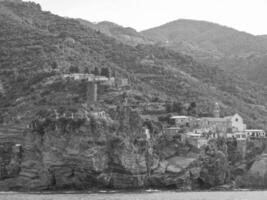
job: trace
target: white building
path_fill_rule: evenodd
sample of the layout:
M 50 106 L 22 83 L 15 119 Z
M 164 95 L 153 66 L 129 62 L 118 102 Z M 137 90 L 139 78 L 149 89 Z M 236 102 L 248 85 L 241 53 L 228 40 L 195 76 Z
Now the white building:
M 187 116 L 172 116 L 171 119 L 175 120 L 175 124 L 176 126 L 180 126 L 188 124 L 190 122 L 190 118 Z
M 247 137 L 252 138 L 265 138 L 266 136 L 266 134 L 264 130 L 258 129 L 248 129 L 244 131 L 247 135 Z
M 243 140 L 247 140 L 248 137 L 246 133 L 244 132 L 236 132 L 234 133 L 227 133 L 227 138 L 236 138 L 236 139 L 241 141 L 241 140 L 245 141 Z
M 75 73 L 71 73 L 73 74 L 65 74 L 64 73 L 63 78 L 70 78 L 76 80 L 82 80 L 89 79 L 94 77 L 94 75 L 90 74 Z
M 203 145 L 207 145 L 209 140 L 205 137 L 204 138 L 201 134 L 191 133 L 187 133 L 186 136 L 188 142 L 194 146 L 198 148 L 202 147 Z
M 65 79 L 68 78 L 76 80 L 86 80 L 90 82 L 96 81 L 99 82 L 104 82 L 113 81 L 114 83 L 114 78 L 112 79 L 111 77 L 110 79 L 106 77 L 102 76 L 96 76 L 92 74 L 75 73 L 71 73 L 73 74 L 65 74 L 61 76 Z
M 233 129 L 232 130 L 232 132 L 243 132 L 246 128 L 246 124 L 244 124 L 243 118 L 238 114 L 236 113 L 235 115 L 231 116 L 224 117 L 224 119 L 228 120 L 229 122 L 229 128 Z

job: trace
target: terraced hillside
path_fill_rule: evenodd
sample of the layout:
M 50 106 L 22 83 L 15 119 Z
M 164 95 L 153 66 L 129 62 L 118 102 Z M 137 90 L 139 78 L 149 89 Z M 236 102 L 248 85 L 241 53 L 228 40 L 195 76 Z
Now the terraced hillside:
M 78 19 L 79 22 L 85 26 L 86 26 L 101 32 L 122 42 L 123 43 L 133 46 L 135 46 L 138 44 L 154 44 L 155 42 L 147 38 L 132 28 L 128 27 L 123 27 L 114 23 L 107 21 L 105 21 L 97 23 L 92 23 L 88 21 L 80 19 Z
M 2 121 L 15 121 L 32 120 L 40 110 L 57 108 L 69 104 L 72 95 L 76 95 L 76 108 L 85 102 L 84 91 L 84 85 L 74 84 L 54 79 L 56 75 L 68 72 L 71 68 L 81 72 L 91 71 L 97 68 L 108 67 L 131 80 L 133 86 L 132 89 L 141 93 L 144 97 L 142 101 L 149 101 L 156 97 L 161 101 L 169 100 L 185 102 L 196 102 L 200 110 L 204 109 L 215 101 L 219 101 L 225 114 L 239 112 L 250 126 L 266 128 L 267 124 L 267 115 L 266 106 L 267 94 L 266 89 L 234 75 L 230 75 L 215 67 L 211 68 L 198 63 L 190 57 L 171 50 L 153 45 L 144 45 L 130 46 L 86 26 L 74 19 L 64 18 L 41 10 L 40 5 L 34 3 L 2 1 L 0 5 L 0 79 L 4 86 L 5 94 L 0 97 Z
M 264 36 L 259 37 L 254 35 L 236 30 L 228 27 L 213 23 L 202 21 L 181 19 L 141 32 L 142 34 L 151 39 L 161 43 L 161 45 L 170 48 L 179 52 L 182 51 L 187 54 L 192 56 L 199 61 L 211 66 L 218 66 L 230 72 L 234 72 L 237 74 L 242 75 L 248 79 L 258 83 L 266 84 L 267 79 L 265 77 L 267 73 L 266 63 L 267 57 L 267 42 Z

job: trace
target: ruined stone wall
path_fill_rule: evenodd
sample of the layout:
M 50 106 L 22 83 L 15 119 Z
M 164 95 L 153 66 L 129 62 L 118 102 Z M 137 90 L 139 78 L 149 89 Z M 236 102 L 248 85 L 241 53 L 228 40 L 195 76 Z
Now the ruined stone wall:
M 88 105 L 93 104 L 91 103 L 96 103 L 98 98 L 97 93 L 98 95 L 97 91 L 98 87 L 97 83 L 89 82 L 87 84 L 87 101 Z
M 0 141 L 0 187 L 4 181 L 9 179 L 14 178 L 18 176 L 21 170 L 22 152 L 23 154 L 22 149 L 20 144 L 18 144 L 11 142 L 6 142 Z M 5 188 L 4 186 L 2 189 Z
M 241 154 L 243 159 L 244 157 L 245 159 L 247 148 L 247 142 L 245 139 L 244 141 L 242 140 L 238 141 L 237 142 L 237 149 Z

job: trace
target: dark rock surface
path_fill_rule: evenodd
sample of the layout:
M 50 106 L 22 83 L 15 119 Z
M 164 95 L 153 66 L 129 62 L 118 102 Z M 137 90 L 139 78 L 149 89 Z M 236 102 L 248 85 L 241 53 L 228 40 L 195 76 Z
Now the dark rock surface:
M 45 122 L 44 133 L 40 135 L 40 129 L 36 128 L 35 130 L 26 132 L 24 135 L 23 153 L 19 167 L 19 173 L 14 177 L 2 177 L 0 184 L 5 186 L 6 189 L 40 190 L 47 189 L 65 189 L 69 188 L 80 189 L 86 189 L 96 187 L 103 187 L 121 189 L 126 189 L 150 187 L 180 187 L 186 183 L 188 174 L 184 172 L 196 158 L 190 158 L 183 156 L 177 156 L 180 152 L 175 152 L 176 155 L 171 156 L 166 159 L 157 154 L 154 144 L 152 152 L 148 153 L 147 144 L 144 134 L 138 127 L 142 127 L 143 121 L 137 113 L 128 109 L 121 111 L 119 116 L 124 118 L 119 118 L 115 120 L 109 119 L 95 119 L 91 118 L 90 121 L 85 121 L 78 127 L 73 127 L 74 122 L 71 120 L 61 123 L 63 119 L 51 120 L 49 124 Z M 16 163 L 11 161 L 6 170 L 11 171 L 16 169 Z M 152 140 L 156 140 L 157 135 L 153 135 Z
M 233 145 L 231 153 L 228 151 L 229 143 L 224 139 L 210 140 L 208 144 L 200 149 L 194 148 L 186 142 L 182 143 L 179 139 L 167 137 L 160 133 L 156 123 L 151 122 L 151 139 L 147 140 L 142 128 L 144 121 L 137 112 L 128 108 L 118 110 L 118 115 L 111 117 L 107 114 L 102 118 L 89 117 L 89 121 L 83 120 L 62 118 L 56 119 L 41 119 L 33 122 L 32 129 L 25 130 L 23 143 L 20 150 L 16 145 L 0 146 L 1 159 L 7 163 L 1 169 L 0 190 L 51 190 L 74 189 L 82 190 L 96 188 L 129 189 L 154 188 L 163 188 L 187 190 L 204 189 L 227 190 L 235 187 L 235 183 L 239 187 L 266 187 L 266 157 L 264 153 L 260 156 L 256 157 L 265 147 L 265 141 L 250 141 L 247 147 L 246 158 L 232 163 L 228 161 L 234 151 Z

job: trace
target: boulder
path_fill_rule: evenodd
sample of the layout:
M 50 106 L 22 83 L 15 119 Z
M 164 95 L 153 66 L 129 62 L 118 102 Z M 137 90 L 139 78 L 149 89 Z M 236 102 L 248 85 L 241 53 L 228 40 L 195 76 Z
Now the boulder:
M 187 168 L 188 168 L 191 163 L 196 160 L 195 158 L 181 157 L 176 156 L 176 157 L 169 158 L 167 161 L 167 166 L 166 171 L 169 172 L 174 173 L 178 173 Z
M 267 155 L 264 153 L 256 159 L 256 160 L 251 167 L 248 172 L 243 175 L 238 177 L 236 181 L 237 186 L 241 187 L 250 188 L 267 188 Z

